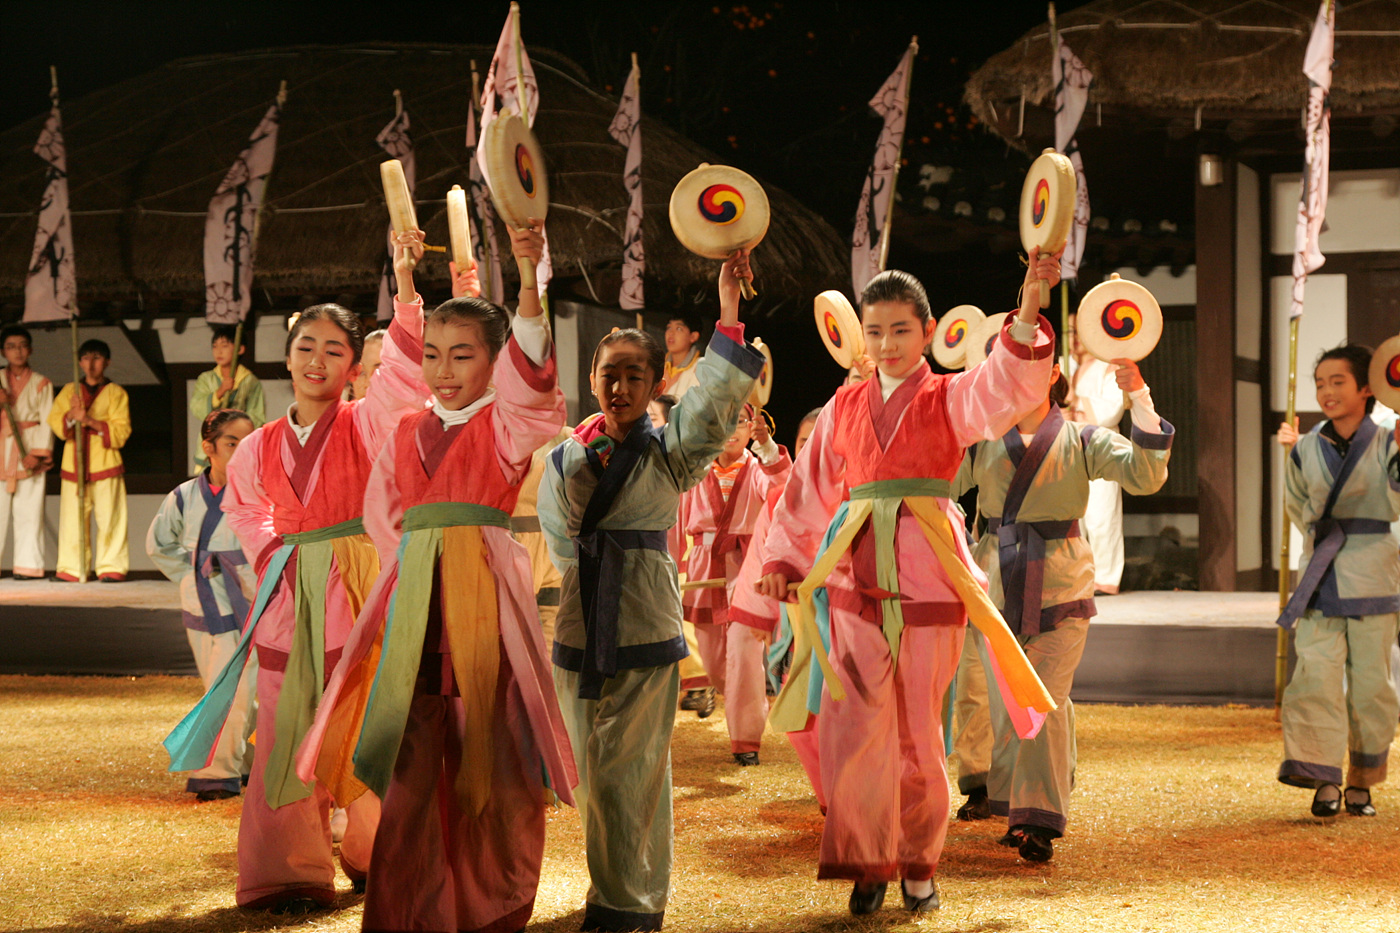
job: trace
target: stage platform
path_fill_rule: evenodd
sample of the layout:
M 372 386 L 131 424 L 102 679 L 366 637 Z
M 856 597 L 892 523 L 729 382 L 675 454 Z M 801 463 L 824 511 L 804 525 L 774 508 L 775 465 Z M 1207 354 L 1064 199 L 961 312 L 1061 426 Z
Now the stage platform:
M 1150 591 L 1101 598 L 1072 695 L 1077 702 L 1270 705 L 1273 701 L 1276 593 L 1214 593 Z M 21 582 L 0 579 L 0 673 L 117 675 L 196 674 L 182 622 L 176 585 L 163 581 L 76 584 L 47 581 Z

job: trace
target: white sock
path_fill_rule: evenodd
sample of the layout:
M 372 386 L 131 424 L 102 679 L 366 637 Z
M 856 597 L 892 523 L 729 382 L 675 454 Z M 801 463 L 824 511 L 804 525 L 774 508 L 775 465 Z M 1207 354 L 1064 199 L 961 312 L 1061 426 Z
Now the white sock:
M 934 881 L 930 879 L 917 881 L 905 879 L 903 882 L 904 890 L 908 895 L 917 899 L 921 899 L 926 897 L 933 893 L 934 889 Z

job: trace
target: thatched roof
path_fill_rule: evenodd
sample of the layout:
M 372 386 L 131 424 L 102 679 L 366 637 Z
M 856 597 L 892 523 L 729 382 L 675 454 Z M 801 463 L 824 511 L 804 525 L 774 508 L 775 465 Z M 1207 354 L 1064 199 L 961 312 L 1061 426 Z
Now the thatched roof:
M 1059 33 L 1094 75 L 1089 108 L 1164 115 L 1189 115 L 1197 119 L 1222 118 L 1299 119 L 1308 84 L 1301 70 L 1304 52 L 1318 9 L 1318 0 L 1099 0 L 1058 16 Z M 1334 115 L 1400 113 L 1400 0 L 1341 0 L 1336 18 L 1336 65 L 1332 90 Z M 1052 107 L 1051 42 L 1048 24 L 1042 24 L 977 69 L 966 86 L 966 100 L 981 121 L 1008 139 L 1019 137 L 1020 107 Z
M 474 59 L 484 77 L 493 50 L 482 46 L 390 45 L 287 48 L 183 60 L 79 99 L 63 102 L 80 301 L 203 297 L 202 236 L 207 202 L 285 78 L 289 88 L 258 243 L 255 290 L 263 296 L 373 293 L 384 261 L 386 214 L 377 166 L 385 157 L 374 137 L 394 114 L 393 90 L 401 88 L 416 148 L 418 214 L 430 242 L 447 243 L 444 192 L 466 178 L 464 137 Z M 558 287 L 589 295 L 591 285 L 603 305 L 615 302 L 627 197 L 621 181 L 625 151 L 606 132 L 618 103 L 588 88 L 581 70 L 560 55 L 531 48 L 542 93 L 536 129 L 546 154 L 553 202 L 548 225 Z M 686 252 L 670 232 L 666 203 L 677 180 L 702 161 L 721 161 L 671 130 L 643 117 L 648 299 L 660 306 L 701 290 L 712 294 L 717 265 Z M 833 228 L 786 193 L 768 186 L 774 222 L 754 258 L 760 291 L 769 302 L 840 286 L 847 278 L 849 255 Z M 0 267 L 11 271 L 0 280 L 0 302 L 19 296 L 34 237 L 34 216 L 44 185 L 44 163 L 31 153 L 43 116 L 0 134 Z M 429 281 L 446 282 L 446 259 L 431 253 L 420 270 Z

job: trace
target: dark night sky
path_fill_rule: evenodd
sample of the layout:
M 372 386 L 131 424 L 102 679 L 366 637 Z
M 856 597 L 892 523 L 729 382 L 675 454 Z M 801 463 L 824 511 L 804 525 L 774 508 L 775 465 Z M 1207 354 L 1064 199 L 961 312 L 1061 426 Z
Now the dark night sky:
M 864 105 L 896 64 L 911 34 L 921 39 L 905 153 L 913 164 L 932 159 L 953 163 L 1005 148 L 980 129 L 970 129 L 960 90 L 970 70 L 1046 18 L 1044 0 L 992 0 L 970 3 L 829 0 L 743 3 L 652 2 L 624 0 L 609 3 L 526 0 L 522 7 L 524 40 L 565 53 L 581 66 L 600 90 L 616 93 L 627 70 L 629 52 L 637 51 L 642 61 L 645 111 L 743 167 L 787 188 L 846 232 L 879 125 Z M 48 64 L 57 64 L 64 98 L 71 99 L 183 57 L 283 45 L 397 41 L 495 44 L 508 9 L 508 2 L 421 2 L 376 4 L 228 0 L 222 3 L 145 0 L 82 2 L 7 0 L 0 15 L 0 126 L 10 126 L 47 109 Z M 1059 3 L 1063 11 L 1083 4 L 1081 0 Z

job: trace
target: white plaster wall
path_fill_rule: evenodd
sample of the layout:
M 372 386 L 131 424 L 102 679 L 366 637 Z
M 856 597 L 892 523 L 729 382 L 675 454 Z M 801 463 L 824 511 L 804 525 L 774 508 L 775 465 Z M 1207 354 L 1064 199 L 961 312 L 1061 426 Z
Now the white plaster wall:
M 1325 228 L 1320 237 L 1319 245 L 1323 253 L 1389 250 L 1400 250 L 1400 168 L 1360 171 L 1337 171 L 1330 174 Z M 1274 254 L 1285 255 L 1294 253 L 1296 224 L 1302 174 L 1271 175 L 1271 249 Z
M 120 385 L 154 385 L 160 382 L 127 338 L 124 329 L 116 326 L 80 326 L 78 333 L 79 343 L 92 339 L 100 339 L 107 343 L 112 353 L 111 363 L 106 371 L 107 378 Z M 43 374 L 54 384 L 56 392 L 73 380 L 73 348 L 71 327 L 62 326 L 50 331 L 30 325 L 33 347 L 30 364 L 33 369 Z
M 1236 447 L 1236 518 L 1237 570 L 1251 570 L 1263 566 L 1263 537 L 1261 522 L 1264 509 L 1262 498 L 1264 492 L 1259 479 L 1264 476 L 1263 452 L 1263 429 L 1259 415 L 1262 404 L 1262 387 L 1256 383 L 1237 382 L 1235 383 L 1236 399 L 1235 439 Z
M 1347 337 L 1347 276 L 1319 273 L 1309 277 L 1304 298 L 1304 312 L 1300 320 L 1297 359 L 1296 411 L 1320 412 L 1316 402 L 1312 371 L 1312 363 L 1322 351 L 1343 343 Z M 1270 402 L 1272 410 L 1285 411 L 1287 407 L 1287 389 L 1289 366 L 1289 343 L 1292 276 L 1276 276 L 1271 279 L 1271 366 L 1272 382 Z
M 1121 278 L 1136 282 L 1147 288 L 1162 306 L 1179 305 L 1193 306 L 1197 304 L 1196 285 L 1196 268 L 1194 264 L 1185 268 L 1180 276 L 1173 276 L 1168 268 L 1159 266 L 1153 269 L 1148 276 L 1143 277 L 1132 267 L 1125 267 L 1114 270 Z
M 1173 527 L 1181 533 L 1184 543 L 1195 543 L 1199 538 L 1199 518 L 1195 513 L 1185 514 L 1152 513 L 1148 514 L 1127 514 L 1123 515 L 1124 537 L 1156 537 L 1167 527 Z
M 1253 360 L 1261 359 L 1261 336 L 1263 324 L 1262 241 L 1258 174 L 1243 164 L 1237 166 L 1236 267 L 1236 356 Z
M 559 384 L 566 396 L 568 424 L 573 425 L 578 423 L 579 409 L 578 387 L 579 383 L 580 359 L 578 342 L 577 315 L 570 313 L 564 313 L 561 309 L 553 315 L 553 334 L 555 342 Z

